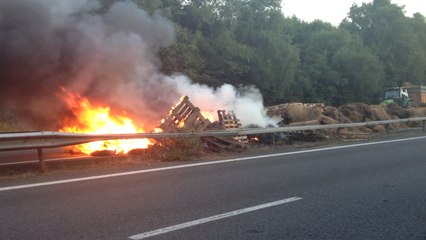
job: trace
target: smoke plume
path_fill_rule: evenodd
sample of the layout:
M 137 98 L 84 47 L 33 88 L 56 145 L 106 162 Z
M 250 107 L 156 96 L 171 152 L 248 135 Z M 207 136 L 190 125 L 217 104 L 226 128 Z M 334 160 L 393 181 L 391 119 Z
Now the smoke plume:
M 65 102 L 58 98 L 62 89 L 86 97 L 93 102 L 98 102 L 108 105 L 113 109 L 121 109 L 143 120 L 147 129 L 153 128 L 166 116 L 169 108 L 175 104 L 181 95 L 188 95 L 192 103 L 205 111 L 215 111 L 219 109 L 234 110 L 245 125 L 253 123 L 264 125 L 268 123 L 264 113 L 262 98 L 258 90 L 252 87 L 238 89 L 228 84 L 216 89 L 193 83 L 183 75 L 165 76 L 159 72 L 161 62 L 158 58 L 158 51 L 171 45 L 175 40 L 175 32 L 171 22 L 158 14 L 149 15 L 130 0 L 115 2 L 109 9 L 101 10 L 101 4 L 96 0 L 0 0 L 0 112 L 11 112 L 30 130 L 56 130 L 60 128 L 62 116 L 70 113 Z

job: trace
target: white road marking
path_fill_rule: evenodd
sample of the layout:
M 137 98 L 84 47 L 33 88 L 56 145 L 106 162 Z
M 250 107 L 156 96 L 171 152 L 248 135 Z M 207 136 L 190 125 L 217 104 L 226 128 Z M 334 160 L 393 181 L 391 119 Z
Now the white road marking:
M 255 206 L 237 210 L 229 212 L 208 217 L 188 222 L 167 227 L 147 232 L 127 237 L 133 240 L 139 240 L 166 233 L 202 224 L 209 222 L 218 220 L 250 212 L 255 211 L 262 209 L 284 204 L 304 199 L 303 198 L 297 197 L 293 197 L 281 200 L 268 203 Z
M 245 157 L 223 160 L 205 162 L 172 166 L 159 168 L 141 170 L 125 172 L 110 174 L 87 177 L 77 178 L 46 182 L 5 187 L 0 187 L 0 192 L 5 191 L 15 190 L 29 188 L 47 186 L 52 185 L 69 183 L 92 180 L 132 175 L 153 172 L 165 171 L 169 170 L 202 166 L 218 164 L 258 159 L 291 155 L 334 150 L 350 148 L 381 144 L 392 143 L 425 139 L 426 135 L 421 137 L 417 137 L 402 139 L 391 140 L 356 144 L 339 146 L 322 148 L 305 150 L 290 152 L 271 154 L 256 156 Z

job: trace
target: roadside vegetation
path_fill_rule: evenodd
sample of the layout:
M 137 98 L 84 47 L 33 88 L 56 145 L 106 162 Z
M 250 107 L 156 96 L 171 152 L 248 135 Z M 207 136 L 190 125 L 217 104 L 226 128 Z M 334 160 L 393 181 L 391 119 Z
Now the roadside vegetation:
M 377 0 L 359 5 L 354 5 L 348 10 L 348 14 L 338 27 L 318 20 L 310 23 L 304 22 L 294 16 L 284 16 L 281 10 L 281 0 L 245 0 L 223 1 L 201 0 L 180 1 L 160 0 L 134 0 L 139 6 L 150 14 L 160 13 L 170 19 L 175 25 L 177 38 L 175 44 L 161 52 L 162 71 L 168 74 L 182 72 L 194 81 L 212 86 L 218 86 L 224 83 L 249 85 L 253 84 L 261 90 L 267 106 L 285 102 L 321 102 L 328 105 L 337 106 L 352 102 L 377 103 L 385 87 L 401 86 L 406 81 L 418 85 L 426 82 L 426 25 L 425 16 L 417 13 L 412 16 L 404 16 L 404 6 L 392 4 L 390 0 Z M 113 4 L 117 0 L 103 0 L 105 7 Z
M 0 113 L 0 132 L 8 132 L 19 131 L 19 127 L 17 126 L 16 121 L 13 117 L 13 116 L 7 113 Z
M 181 137 L 183 138 L 178 138 L 160 139 L 154 146 L 150 147 L 147 158 L 154 159 L 162 161 L 185 161 L 194 160 L 200 158 L 205 152 L 201 139 L 198 137 Z

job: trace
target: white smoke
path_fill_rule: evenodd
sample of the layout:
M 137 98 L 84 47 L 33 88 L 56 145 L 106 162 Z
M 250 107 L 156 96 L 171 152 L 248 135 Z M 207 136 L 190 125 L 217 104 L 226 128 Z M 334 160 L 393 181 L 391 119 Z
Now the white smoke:
M 253 86 L 248 86 L 237 88 L 235 86 L 228 84 L 224 84 L 220 87 L 215 89 L 207 86 L 191 82 L 192 81 L 185 76 L 181 75 L 172 76 L 167 78 L 169 82 L 176 84 L 176 89 L 179 94 L 188 96 L 191 102 L 203 111 L 211 112 L 215 112 L 218 110 L 230 110 L 234 111 L 237 117 L 241 122 L 243 126 L 256 125 L 263 127 L 270 125 L 276 125 L 276 121 L 268 117 L 263 103 L 263 98 L 259 90 Z

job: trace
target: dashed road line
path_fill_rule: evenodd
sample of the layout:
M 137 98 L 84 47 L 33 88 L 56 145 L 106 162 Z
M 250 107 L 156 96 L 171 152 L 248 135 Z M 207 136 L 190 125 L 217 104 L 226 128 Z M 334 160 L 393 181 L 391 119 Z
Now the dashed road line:
M 296 201 L 304 199 L 299 197 L 294 197 L 285 199 L 250 207 L 237 210 L 216 215 L 204 218 L 171 226 L 143 233 L 130 236 L 127 238 L 134 240 L 140 240 L 174 231 L 210 222 L 215 221 L 222 219 L 231 217 L 242 214 L 259 210 L 276 206 Z

